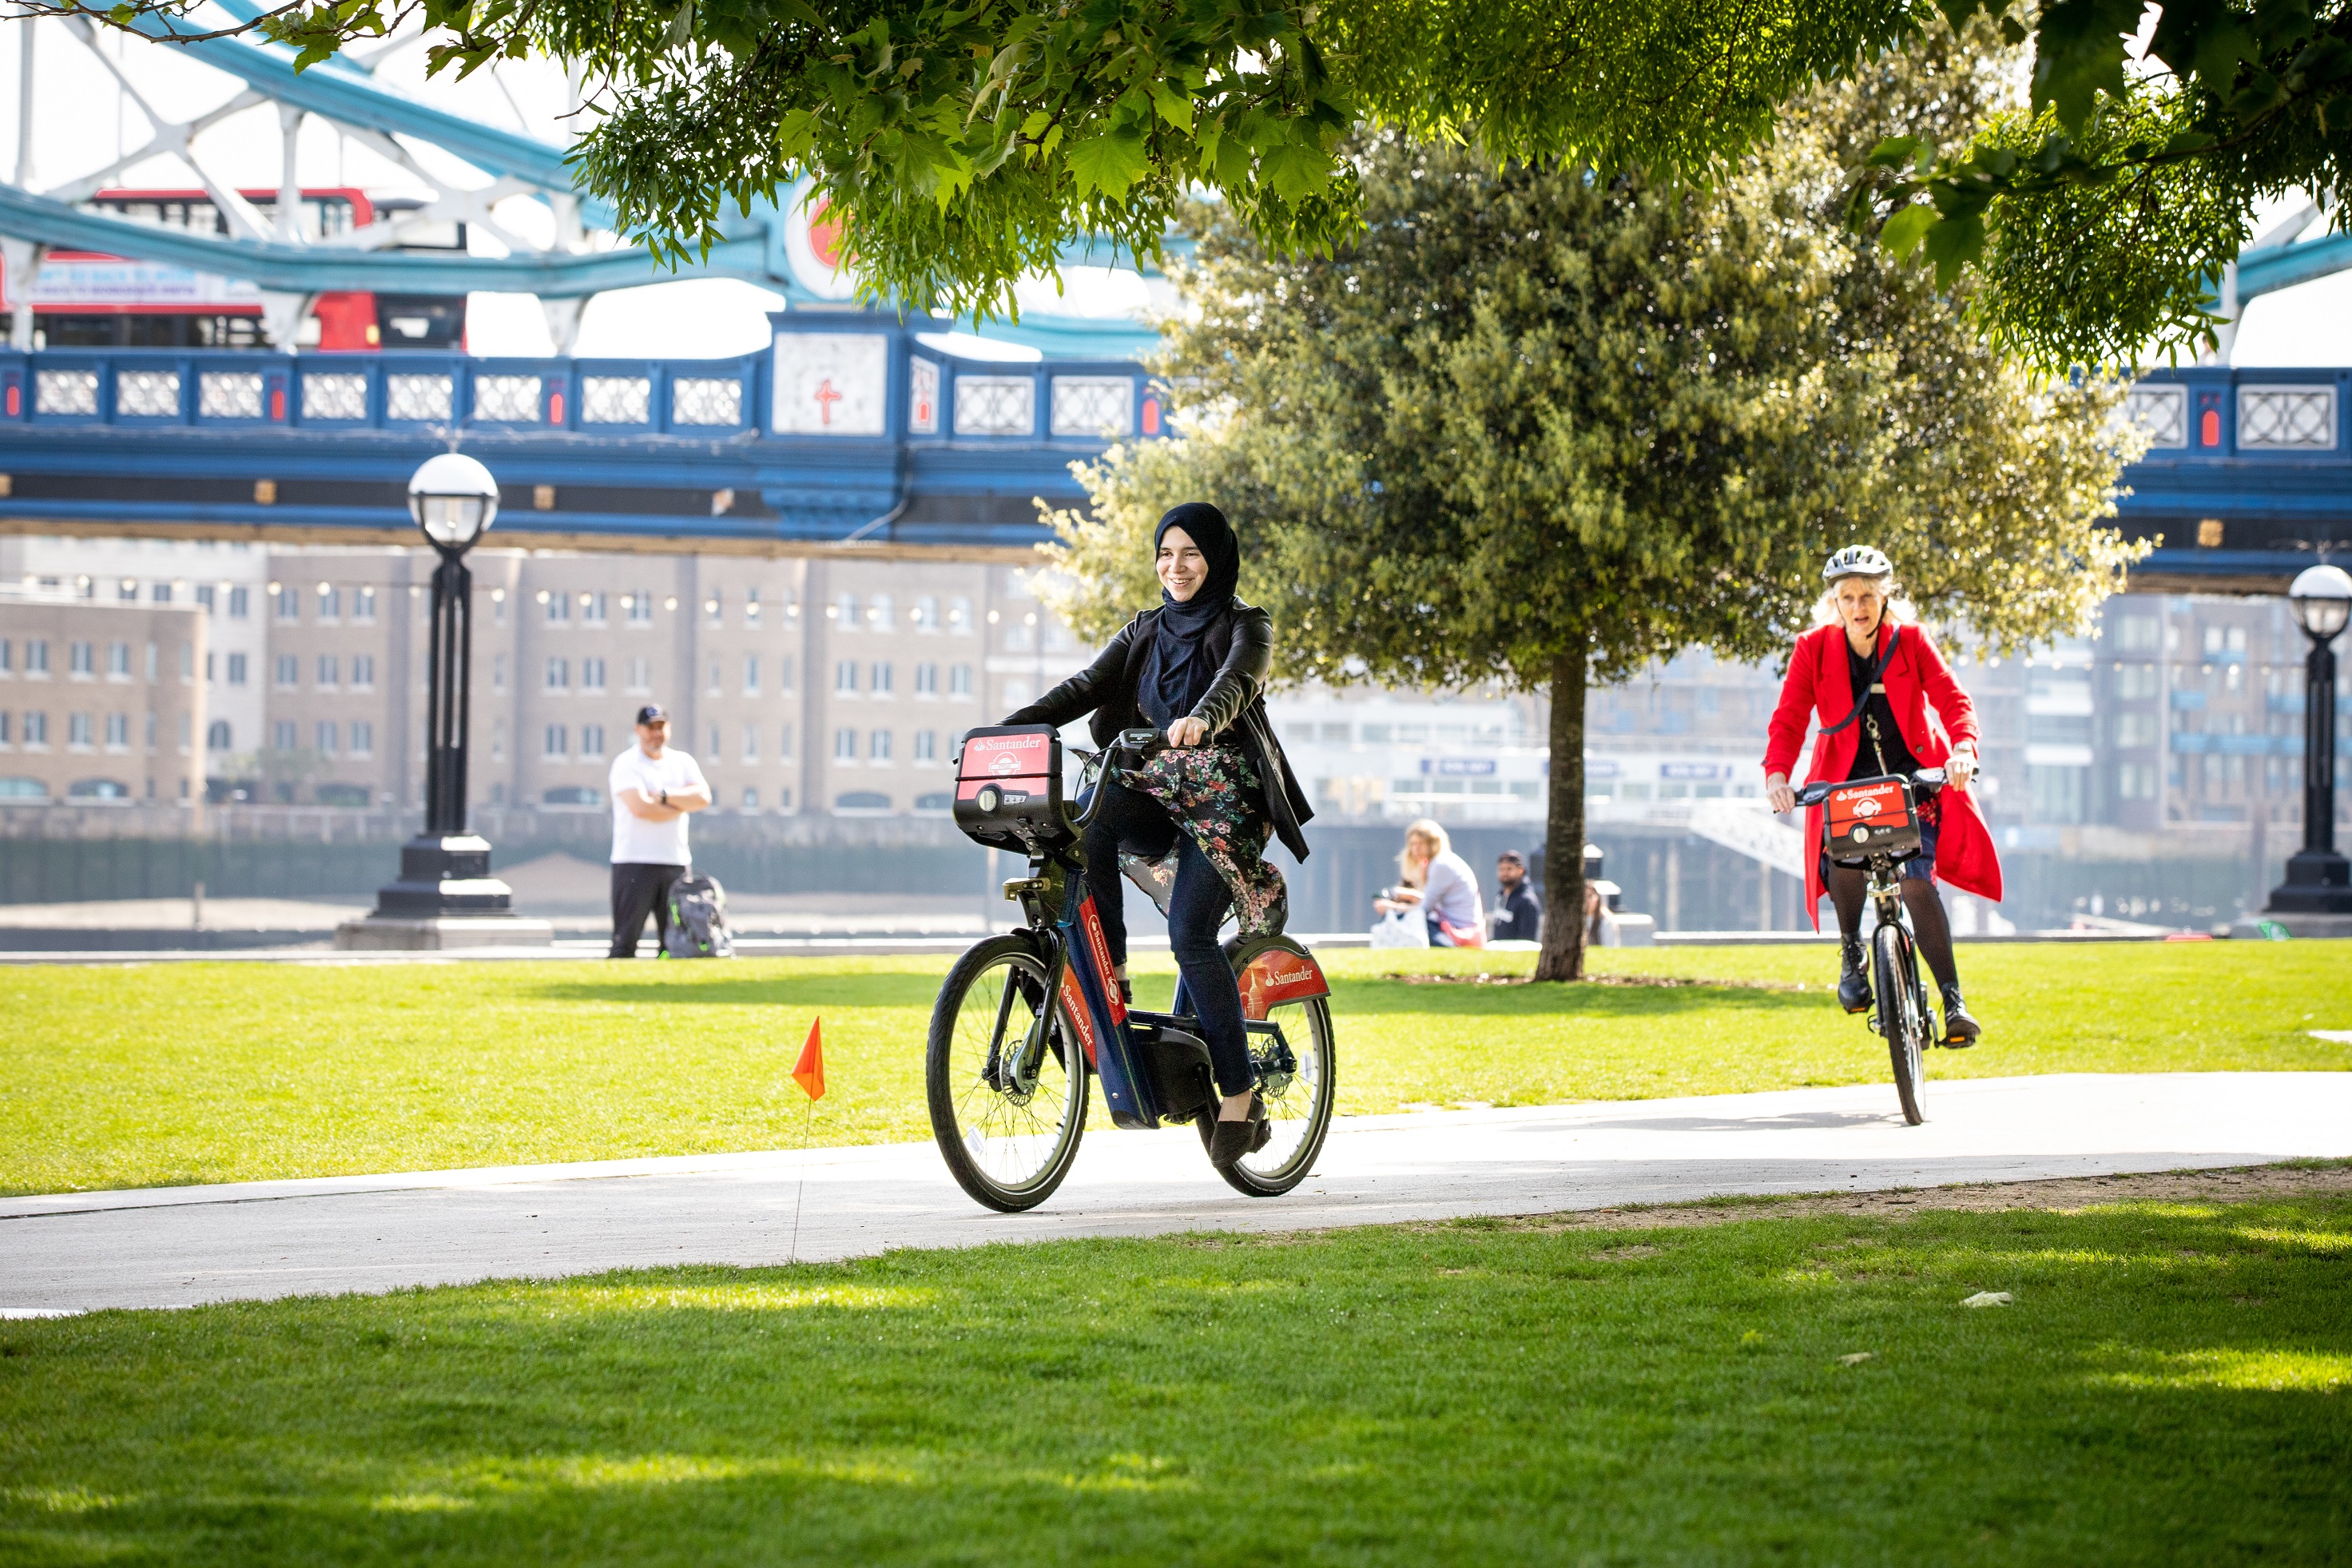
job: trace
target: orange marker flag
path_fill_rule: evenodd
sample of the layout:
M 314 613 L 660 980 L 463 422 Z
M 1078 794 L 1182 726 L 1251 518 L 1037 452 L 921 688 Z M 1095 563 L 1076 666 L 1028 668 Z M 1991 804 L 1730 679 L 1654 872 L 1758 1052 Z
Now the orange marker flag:
M 791 1076 L 803 1088 L 812 1102 L 822 1099 L 826 1092 L 821 1038 L 821 1018 L 814 1019 L 802 1052 Z

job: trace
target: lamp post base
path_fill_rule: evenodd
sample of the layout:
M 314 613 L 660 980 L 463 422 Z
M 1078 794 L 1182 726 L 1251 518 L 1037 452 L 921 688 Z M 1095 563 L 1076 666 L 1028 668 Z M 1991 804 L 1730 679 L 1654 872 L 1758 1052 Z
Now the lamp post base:
M 337 948 L 354 950 L 435 950 L 457 947 L 551 946 L 553 931 L 550 922 L 520 918 L 511 910 L 511 888 L 489 874 L 490 845 L 475 834 L 419 834 L 403 846 L 400 876 L 379 890 L 377 907 L 367 918 L 345 923 L 336 933 Z
M 2243 917 L 2232 926 L 2232 936 L 2259 936 L 2263 923 L 2273 924 L 2295 937 L 2352 937 L 2352 862 L 2335 851 L 2305 849 L 2288 859 L 2285 880 L 2273 890 L 2263 913 Z
M 553 942 L 551 923 L 509 915 L 404 917 L 375 915 L 345 923 L 336 930 L 335 947 L 353 951 L 433 951 L 470 948 L 548 947 Z

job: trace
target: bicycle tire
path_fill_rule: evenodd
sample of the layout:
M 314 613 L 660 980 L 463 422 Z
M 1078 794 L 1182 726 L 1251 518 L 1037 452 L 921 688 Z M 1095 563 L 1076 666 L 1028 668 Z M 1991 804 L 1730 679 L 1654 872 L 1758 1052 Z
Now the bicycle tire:
M 1923 1123 L 1924 1051 L 1927 1041 L 1927 1024 L 1919 1009 L 1916 952 L 1900 926 L 1882 926 L 1875 935 L 1874 950 L 1880 1030 L 1888 1045 L 1893 1073 L 1904 1120 L 1910 1125 Z
M 1002 1048 L 995 1036 L 1001 1015 L 1005 1036 L 1024 1040 L 1037 1012 L 1030 993 L 1042 1000 L 1049 969 L 1031 936 L 1010 933 L 982 942 L 965 953 L 950 971 L 936 1000 L 926 1043 L 926 1095 L 935 1139 L 957 1184 L 978 1203 L 1001 1212 L 1024 1211 L 1045 1201 L 1060 1186 L 1075 1161 L 1087 1118 L 1089 1072 L 1079 1056 L 1078 1033 L 1059 997 L 1050 998 L 1049 1046 L 1028 1089 L 1009 1092 L 991 1082 L 987 1069 Z M 1007 1001 L 1004 988 L 1017 975 L 1032 982 Z M 1042 1098 L 1050 1117 L 1032 1113 Z M 991 971 L 1003 974 L 991 990 Z
M 1245 1197 L 1272 1197 L 1287 1194 L 1312 1174 L 1336 1111 L 1336 1044 L 1327 999 L 1318 996 L 1272 1008 L 1268 1019 L 1280 1024 L 1297 1063 L 1288 1087 L 1266 1102 L 1275 1133 L 1265 1148 L 1217 1173 Z M 1239 945 L 1231 956 L 1237 974 L 1270 947 L 1305 955 L 1305 948 L 1278 936 Z M 1213 1138 L 1215 1109 L 1208 1108 L 1195 1120 L 1205 1150 Z M 1253 1055 L 1262 1060 L 1267 1049 L 1257 1044 L 1263 1036 L 1252 1036 Z

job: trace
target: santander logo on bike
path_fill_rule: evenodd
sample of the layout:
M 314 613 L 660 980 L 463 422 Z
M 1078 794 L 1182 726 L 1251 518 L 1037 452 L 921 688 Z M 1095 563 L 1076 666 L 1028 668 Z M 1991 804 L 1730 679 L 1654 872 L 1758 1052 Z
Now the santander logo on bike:
M 1854 816 L 1867 818 L 1878 814 L 1882 809 L 1880 802 L 1875 799 L 1864 798 L 1854 802 L 1852 807 L 1852 811 Z

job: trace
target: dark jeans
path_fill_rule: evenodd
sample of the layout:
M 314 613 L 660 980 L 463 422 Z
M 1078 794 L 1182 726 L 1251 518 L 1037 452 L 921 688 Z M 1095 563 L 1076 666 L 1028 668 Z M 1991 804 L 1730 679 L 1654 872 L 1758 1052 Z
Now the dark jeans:
M 668 925 L 668 894 L 672 885 L 688 868 L 674 864 L 644 862 L 614 862 L 611 881 L 614 935 L 608 958 L 634 958 L 649 913 L 655 920 L 657 945 L 665 942 Z
M 1087 879 L 1115 965 L 1127 961 L 1127 935 L 1123 912 L 1125 883 L 1118 863 L 1120 850 L 1156 861 L 1174 849 L 1179 858 L 1168 915 L 1171 946 L 1193 1015 L 1198 1019 L 1220 1092 L 1230 1095 L 1247 1092 L 1254 1084 L 1238 983 L 1218 941 L 1218 931 L 1232 904 L 1232 892 L 1187 832 L 1152 798 L 1106 780 L 1105 797 L 1085 836 Z

